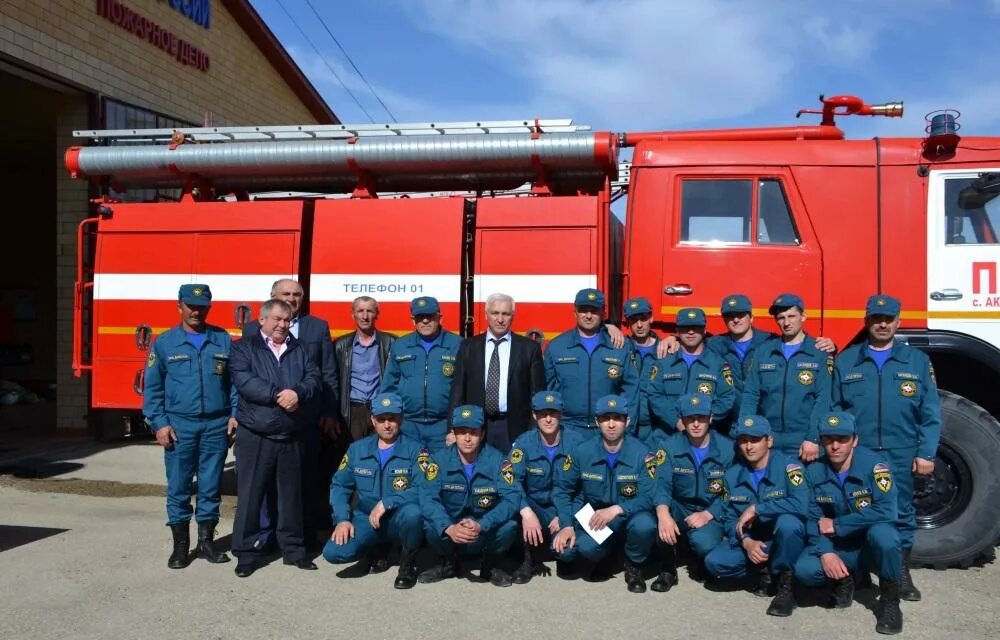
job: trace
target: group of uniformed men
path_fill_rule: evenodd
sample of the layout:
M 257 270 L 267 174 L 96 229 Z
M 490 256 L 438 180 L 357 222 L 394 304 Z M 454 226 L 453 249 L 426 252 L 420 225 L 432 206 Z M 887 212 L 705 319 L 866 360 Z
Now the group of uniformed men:
M 880 577 L 876 631 L 892 634 L 903 629 L 899 600 L 920 600 L 908 567 L 914 532 L 913 475 L 932 473 L 940 431 L 940 411 L 933 369 L 926 355 L 896 338 L 901 304 L 889 295 L 872 296 L 865 307 L 865 338 L 834 357 L 833 342 L 805 334 L 806 306 L 799 296 L 782 293 L 769 307 L 780 333 L 754 330 L 751 300 L 741 294 L 726 296 L 720 310 L 728 333 L 707 337 L 705 312 L 696 308 L 681 309 L 674 320 L 678 335 L 662 339 L 652 332 L 652 307 L 644 297 L 627 300 L 624 310 L 630 338 L 606 324 L 604 293 L 586 288 L 575 296 L 576 327 L 551 340 L 544 352 L 545 387 L 531 390 L 532 425 L 521 425 L 509 452 L 488 445 L 485 431 L 510 383 L 496 384 L 499 358 L 510 368 L 510 351 L 501 351 L 503 335 L 484 334 L 491 347 L 482 363 L 487 406 L 456 403 L 449 393 L 462 339 L 443 329 L 438 301 L 421 296 L 410 303 L 415 332 L 375 348 L 377 303 L 366 297 L 354 302 L 371 312 L 337 355 L 340 393 L 351 393 L 341 424 L 326 433 L 354 432 L 329 486 L 332 532 L 322 554 L 330 563 L 357 563 L 339 575 L 356 576 L 388 570 L 391 550 L 400 548 L 396 589 L 462 576 L 504 587 L 550 573 L 542 560 L 553 557 L 560 577 L 606 580 L 622 561 L 628 591 L 645 592 L 644 569 L 657 569 L 651 589 L 664 593 L 678 582 L 675 546 L 686 538 L 691 576 L 697 580 L 749 580 L 756 595 L 773 596 L 767 614 L 786 617 L 794 611 L 793 579 L 808 587 L 832 586 L 830 606 L 850 607 L 856 582 L 867 585 L 872 570 Z M 227 381 L 228 335 L 203 323 L 211 296 L 207 285 L 183 285 L 179 297 L 181 325 L 158 338 L 151 351 L 145 384 L 145 414 L 165 452 L 168 482 L 168 521 L 176 540 L 170 567 L 186 566 L 193 475 L 198 474 L 198 555 L 214 562 L 229 560 L 214 549 L 212 536 L 219 517 L 218 485 L 228 432 L 243 424 L 236 397 L 245 390 Z M 508 335 L 515 304 L 507 295 L 489 300 L 486 314 L 504 311 Z M 436 561 L 418 572 L 416 553 L 426 544 Z M 355 427 L 354 408 L 363 409 L 370 435 Z M 252 574 L 234 542 L 239 576 Z M 310 565 L 282 550 L 288 564 Z M 478 575 L 468 571 L 469 559 L 479 559 Z

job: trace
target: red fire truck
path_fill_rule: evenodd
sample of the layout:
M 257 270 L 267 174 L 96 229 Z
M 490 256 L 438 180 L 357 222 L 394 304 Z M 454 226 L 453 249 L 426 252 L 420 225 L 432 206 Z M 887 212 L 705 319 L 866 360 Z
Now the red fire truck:
M 935 567 L 966 565 L 991 557 L 1000 533 L 1000 321 L 1000 138 L 959 136 L 953 112 L 936 113 L 923 138 L 846 140 L 835 116 L 900 116 L 902 104 L 870 105 L 853 96 L 824 98 L 819 125 L 722 130 L 627 133 L 594 132 L 565 119 L 401 125 L 244 127 L 76 132 L 96 144 L 68 149 L 65 162 L 71 174 L 94 183 L 93 216 L 81 222 L 73 368 L 90 374 L 93 408 L 135 410 L 141 403 L 143 365 L 153 337 L 177 322 L 176 290 L 183 282 L 207 282 L 214 291 L 213 321 L 238 334 L 279 277 L 294 277 L 304 284 L 310 312 L 329 320 L 334 336 L 350 331 L 350 301 L 363 294 L 380 300 L 380 328 L 400 333 L 411 330 L 407 301 L 421 293 L 441 300 L 446 326 L 467 335 L 485 329 L 482 306 L 489 293 L 503 291 L 517 299 L 516 331 L 541 330 L 547 339 L 570 326 L 573 293 L 592 285 L 609 293 L 611 319 L 619 319 L 623 299 L 642 295 L 653 301 L 657 326 L 666 332 L 678 307 L 699 305 L 709 313 L 710 330 L 724 331 L 717 308 L 725 294 L 744 291 L 756 302 L 757 326 L 771 329 L 765 306 L 778 292 L 795 291 L 808 303 L 808 332 L 831 337 L 842 347 L 861 337 L 865 299 L 877 291 L 903 300 L 901 339 L 930 353 L 941 389 L 944 428 L 934 476 L 918 483 L 919 532 L 913 558 Z M 624 226 L 614 212 L 613 200 L 628 195 Z M 632 149 L 631 164 L 619 165 L 619 152 Z

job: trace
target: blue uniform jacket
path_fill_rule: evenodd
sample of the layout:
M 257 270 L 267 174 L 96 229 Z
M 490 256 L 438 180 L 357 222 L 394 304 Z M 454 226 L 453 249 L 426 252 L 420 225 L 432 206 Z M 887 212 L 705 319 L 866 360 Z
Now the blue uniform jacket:
M 816 349 L 814 337 L 806 336 L 799 350 L 788 360 L 783 356 L 781 339 L 770 340 L 756 348 L 755 356 L 749 360 L 744 372 L 745 382 L 739 415 L 760 415 L 767 418 L 773 431 L 775 448 L 797 447 L 805 440 L 818 444 L 818 419 L 830 409 L 831 374 L 834 361 L 832 356 Z
M 731 423 L 738 416 L 739 404 L 739 399 L 742 395 L 744 387 L 744 374 L 747 363 L 751 362 L 759 346 L 770 339 L 777 338 L 774 333 L 754 329 L 750 341 L 751 345 L 742 359 L 729 334 L 723 334 L 710 336 L 705 340 L 707 348 L 721 357 L 730 367 L 732 374 L 737 399 L 729 416 Z
M 834 409 L 852 413 L 856 419 L 860 444 L 871 449 L 916 449 L 917 457 L 932 460 L 936 455 L 941 429 L 940 402 L 931 364 L 926 354 L 897 340 L 880 373 L 867 351 L 867 342 L 850 346 L 837 358 L 834 373 L 832 398 Z
M 669 432 L 674 430 L 680 416 L 677 407 L 678 398 L 682 395 L 690 393 L 703 393 L 712 397 L 712 413 L 716 421 L 726 419 L 736 400 L 733 375 L 730 367 L 717 354 L 705 348 L 689 368 L 678 352 L 656 360 L 650 372 L 649 401 L 653 424 Z
M 513 466 L 517 486 L 521 488 L 523 499 L 520 508 L 529 507 L 538 515 L 538 511 L 554 509 L 553 492 L 557 472 L 578 446 L 585 441 L 585 437 L 574 430 L 561 429 L 559 444 L 552 462 L 548 460 L 538 429 L 532 429 L 522 435 L 513 443 L 509 459 Z M 542 523 L 543 527 L 549 523 Z
M 658 490 L 656 504 L 669 505 L 672 518 L 681 520 L 696 512 L 709 511 L 717 522 L 723 522 L 723 499 L 725 495 L 725 473 L 732 466 L 734 457 L 734 442 L 721 434 L 711 432 L 708 451 L 700 466 L 696 465 L 688 438 L 684 433 L 678 432 L 668 435 L 661 431 L 655 431 L 649 442 L 658 463 L 657 476 Z
M 574 328 L 557 336 L 546 348 L 543 358 L 548 389 L 561 392 L 564 405 L 563 425 L 578 428 L 596 427 L 594 409 L 596 400 L 606 395 L 617 394 L 624 396 L 629 404 L 629 416 L 635 425 L 637 417 L 638 373 L 635 368 L 631 356 L 631 346 L 627 344 L 620 349 L 613 348 L 606 333 L 601 330 L 599 344 L 591 355 L 579 340 L 578 330 Z
M 564 527 L 575 522 L 575 514 L 584 504 L 589 503 L 597 510 L 614 505 L 622 506 L 626 517 L 643 510 L 652 510 L 654 505 L 656 466 L 655 459 L 643 442 L 632 436 L 626 435 L 613 470 L 608 466 L 606 449 L 602 438 L 588 439 L 579 445 L 571 455 L 565 459 L 556 478 L 553 497 L 560 522 Z
M 633 365 L 637 372 L 639 384 L 637 398 L 638 408 L 636 414 L 636 420 L 633 424 L 632 433 L 637 434 L 640 427 L 652 425 L 648 400 L 649 396 L 649 388 L 653 383 L 651 374 L 653 368 L 656 364 L 656 349 L 660 339 L 657 337 L 649 354 L 643 356 L 634 342 L 629 338 L 625 346 L 631 350 Z
M 403 414 L 406 419 L 424 422 L 432 422 L 448 419 L 450 395 L 458 351 L 462 340 L 456 334 L 441 330 L 440 341 L 427 352 L 420 343 L 419 333 L 413 332 L 396 340 L 391 347 L 381 386 L 381 393 L 398 393 L 403 402 Z
M 881 523 L 895 523 L 898 515 L 898 501 L 897 492 L 888 463 L 880 456 L 871 450 L 857 446 L 850 468 L 842 486 L 837 475 L 823 457 L 807 466 L 807 476 L 811 494 L 806 531 L 810 552 L 816 555 L 834 551 L 836 541 L 857 546 L 862 541 L 869 527 Z M 819 518 L 833 518 L 835 535 L 831 537 L 819 534 L 818 524 Z
M 482 445 L 471 481 L 467 480 L 457 448 L 453 445 L 428 462 L 427 469 L 418 483 L 421 509 L 425 520 L 433 530 L 444 536 L 444 530 L 464 518 L 476 520 L 484 530 L 490 530 L 511 519 L 520 507 L 523 498 L 516 485 L 512 465 L 499 451 L 488 445 Z
M 749 468 L 742 460 L 734 464 L 725 474 L 726 494 L 724 501 L 724 523 L 730 540 L 737 544 L 739 540 L 736 531 L 736 524 L 742 512 L 755 503 L 759 522 L 764 525 L 771 524 L 781 515 L 787 514 L 798 517 L 805 523 L 808 508 L 809 490 L 805 480 L 804 470 L 799 462 L 772 449 L 766 472 L 755 491 Z M 744 534 L 752 538 L 752 526 L 750 533 L 744 528 Z
M 144 375 L 143 412 L 154 431 L 172 424 L 174 416 L 189 420 L 212 419 L 235 416 L 238 396 L 230 375 L 229 364 L 232 342 L 229 334 L 223 329 L 208 324 L 206 328 L 206 339 L 199 352 L 187 339 L 182 326 L 174 327 L 161 334 L 154 342 L 150 351 Z
M 429 462 L 428 453 L 422 450 L 419 443 L 400 434 L 391 453 L 383 469 L 380 463 L 377 435 L 370 435 L 351 444 L 348 449 L 331 481 L 330 502 L 332 506 L 334 522 L 350 521 L 352 516 L 351 497 L 356 495 L 356 509 L 369 514 L 380 500 L 388 512 L 404 504 L 419 501 L 417 478 L 421 472 L 420 465 L 422 461 L 425 466 Z

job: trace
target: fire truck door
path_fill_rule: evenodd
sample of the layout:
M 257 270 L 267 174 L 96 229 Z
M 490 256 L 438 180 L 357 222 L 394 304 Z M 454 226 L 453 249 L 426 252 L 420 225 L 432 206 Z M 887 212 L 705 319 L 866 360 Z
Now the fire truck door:
M 928 302 L 928 328 L 961 332 L 984 340 L 995 346 L 1000 346 L 1000 253 L 1000 196 L 996 190 L 991 193 L 976 193 L 975 184 L 983 172 L 998 172 L 1000 168 L 991 169 L 931 171 L 928 191 L 928 257 L 927 262 Z
M 210 286 L 213 297 L 208 323 L 227 329 L 236 338 L 243 333 L 237 322 L 237 313 L 254 323 L 260 302 L 268 298 L 272 282 L 283 277 L 298 277 L 302 202 L 230 202 L 111 204 L 112 214 L 99 222 L 94 263 L 94 293 L 92 331 L 92 406 L 103 408 L 141 408 L 142 377 L 150 345 L 157 335 L 178 324 L 177 294 L 182 283 L 204 283 Z
M 719 311 L 722 298 L 733 293 L 744 293 L 753 300 L 758 329 L 774 330 L 774 323 L 766 315 L 770 301 L 781 292 L 797 293 L 803 299 L 811 316 L 805 330 L 820 336 L 822 260 L 821 251 L 789 173 L 735 175 L 730 167 L 725 173 L 709 175 L 678 172 L 673 178 L 666 202 L 673 202 L 673 210 L 663 217 L 664 227 L 661 281 L 659 285 L 659 318 L 672 323 L 680 308 L 692 306 L 704 309 L 709 317 L 709 330 L 713 333 L 725 332 Z
M 460 305 L 462 292 L 463 218 L 466 201 L 462 198 L 415 198 L 390 200 L 366 199 L 321 200 L 316 202 L 311 254 L 310 312 L 328 321 L 334 338 L 355 329 L 351 314 L 352 301 L 361 296 L 373 297 L 379 304 L 378 328 L 399 335 L 414 331 L 410 315 L 410 300 L 420 296 L 435 296 L 441 305 L 443 327 L 456 333 L 460 331 Z

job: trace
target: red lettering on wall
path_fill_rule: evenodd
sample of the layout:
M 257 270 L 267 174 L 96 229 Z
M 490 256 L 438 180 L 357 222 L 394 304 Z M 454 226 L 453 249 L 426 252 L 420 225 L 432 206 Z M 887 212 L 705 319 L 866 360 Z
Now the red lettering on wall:
M 115 0 L 96 0 L 96 10 L 97 14 L 124 30 L 160 49 L 173 57 L 182 64 L 206 72 L 210 69 L 210 58 L 206 53 L 189 42 L 178 37 L 173 33 Z
M 973 262 L 972 269 L 972 288 L 973 294 L 981 294 L 982 275 L 985 271 L 987 279 L 988 294 L 994 295 L 998 293 L 997 288 L 997 262 Z

